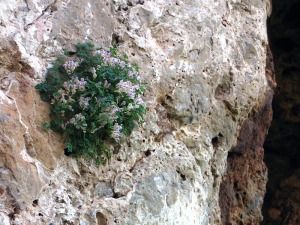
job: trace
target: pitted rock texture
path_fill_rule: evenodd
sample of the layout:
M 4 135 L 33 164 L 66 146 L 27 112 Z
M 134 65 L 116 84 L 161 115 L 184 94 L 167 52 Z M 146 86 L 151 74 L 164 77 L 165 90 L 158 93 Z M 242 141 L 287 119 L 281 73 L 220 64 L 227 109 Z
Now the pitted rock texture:
M 272 117 L 272 112 L 271 105 L 273 93 L 271 91 L 269 96 L 267 96 L 266 101 L 257 112 L 253 112 L 252 116 L 247 120 L 244 123 L 240 132 L 237 144 L 234 148 L 229 151 L 227 164 L 227 172 L 223 179 L 220 188 L 220 203 L 222 215 L 222 224 L 258 224 L 262 221 L 261 208 L 263 201 L 267 179 L 267 169 L 263 161 L 264 154 L 263 143 L 265 139 L 266 132 L 270 125 Z
M 236 146 L 235 146 L 228 152 L 227 163 L 227 170 L 222 179 L 220 189 L 219 202 L 221 209 L 222 224 L 258 224 L 262 221 L 261 208 L 266 189 L 267 175 L 267 169 L 263 160 L 264 154 L 263 144 L 272 119 L 272 101 L 274 88 L 276 87 L 273 57 L 269 47 L 268 50 L 266 60 L 266 78 L 267 76 L 270 91 L 266 93 L 265 102 L 257 109 L 250 113 L 249 117 L 243 124 L 239 133 Z
M 246 0 L 215 1 L 211 0 L 185 1 L 174 0 L 132 1 L 113 0 L 95 1 L 66 0 L 44 1 L 28 0 L 24 2 L 3 0 L 5 6 L 0 11 L 1 90 L 0 94 L 1 120 L 0 177 L 1 181 L 0 196 L 1 203 L 0 220 L 2 224 L 162 224 L 222 224 L 218 195 L 222 178 L 226 170 L 228 152 L 235 146 L 240 129 L 253 111 L 257 111 L 266 100 L 266 94 L 270 91 L 265 73 L 267 48 L 268 44 L 266 29 L 267 2 L 259 0 Z M 120 52 L 129 55 L 129 60 L 140 65 L 141 76 L 146 83 L 147 93 L 144 98 L 147 104 L 147 113 L 144 124 L 138 128 L 118 146 L 112 146 L 113 156 L 108 164 L 97 167 L 90 160 L 69 158 L 63 155 L 64 144 L 60 135 L 42 128 L 42 121 L 48 121 L 49 105 L 41 101 L 33 86 L 44 78 L 47 68 L 56 55 L 64 49 L 74 53 L 74 43 L 90 40 L 106 49 L 118 43 Z M 257 209 L 257 221 L 262 219 Z M 255 207 L 260 208 L 262 203 L 258 201 Z M 254 198 L 262 198 L 262 191 Z

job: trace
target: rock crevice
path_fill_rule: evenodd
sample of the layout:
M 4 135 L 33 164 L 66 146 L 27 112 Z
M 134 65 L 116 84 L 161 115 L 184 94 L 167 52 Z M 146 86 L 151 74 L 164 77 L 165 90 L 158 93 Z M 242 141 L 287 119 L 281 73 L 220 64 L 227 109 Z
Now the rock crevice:
M 182 1 L 175 0 L 133 1 L 114 0 L 90 1 L 72 0 L 40 1 L 28 0 L 23 2 L 3 0 L 8 4 L 0 10 L 0 40 L 7 40 L 0 43 L 1 56 L 0 61 L 0 113 L 0 157 L 1 203 L 0 224 L 190 224 L 220 224 L 233 220 L 237 222 L 250 221 L 258 224 L 261 219 L 260 210 L 254 209 L 249 220 L 236 215 L 222 205 L 226 200 L 219 201 L 219 192 L 226 194 L 223 187 L 241 189 L 251 186 L 226 173 L 227 167 L 236 168 L 227 159 L 238 159 L 236 169 L 243 161 L 238 155 L 255 156 L 259 164 L 251 166 L 262 173 L 249 180 L 259 190 L 255 196 L 253 192 L 246 194 L 248 211 L 261 206 L 265 181 L 265 169 L 262 163 L 262 141 L 269 117 L 268 105 L 271 98 L 270 80 L 266 76 L 267 35 L 266 30 L 267 2 L 259 0 L 235 1 L 192 0 Z M 49 105 L 41 101 L 34 87 L 44 76 L 55 55 L 65 50 L 75 53 L 75 43 L 93 40 L 96 45 L 108 49 L 113 44 L 118 44 L 118 52 L 128 54 L 130 63 L 138 63 L 147 90 L 144 100 L 147 104 L 147 113 L 144 124 L 135 130 L 129 138 L 125 138 L 119 146 L 112 146 L 113 157 L 106 165 L 96 166 L 90 160 L 82 158 L 76 159 L 63 155 L 64 144 L 59 134 L 42 128 L 42 121 L 49 121 Z M 252 137 L 256 145 L 239 141 L 243 132 L 258 133 Z M 254 174 L 249 171 L 243 179 Z M 242 204 L 238 210 L 246 210 Z M 14 201 L 2 200 L 10 198 Z M 244 197 L 239 193 L 239 199 Z

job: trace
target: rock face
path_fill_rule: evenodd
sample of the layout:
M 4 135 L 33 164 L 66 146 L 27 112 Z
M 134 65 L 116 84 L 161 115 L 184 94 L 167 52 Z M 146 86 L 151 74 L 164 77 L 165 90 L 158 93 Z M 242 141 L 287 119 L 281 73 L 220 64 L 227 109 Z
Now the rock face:
M 272 108 L 271 106 L 273 93 L 271 88 L 275 86 L 274 75 L 274 70 L 270 61 L 266 64 L 271 66 L 271 68 L 266 67 L 266 74 L 269 79 L 271 89 L 268 96 L 266 96 L 265 103 L 256 111 L 252 112 L 248 120 L 245 121 L 241 128 L 238 138 L 237 145 L 229 151 L 227 161 L 227 170 L 220 187 L 220 203 L 222 219 L 222 224 L 259 224 L 262 220 L 261 213 L 260 213 L 263 200 L 262 196 L 264 196 L 267 179 L 267 169 L 263 161 L 264 155 L 263 145 L 267 131 L 271 123 L 272 117 Z
M 263 117 L 269 120 L 268 113 L 264 113 L 270 98 L 271 88 L 265 73 L 268 42 L 266 31 L 267 2 L 259 0 L 239 0 L 217 1 L 211 0 L 125 1 L 121 0 L 85 1 L 76 0 L 10 1 L 3 0 L 0 13 L 0 48 L 1 54 L 0 133 L 0 224 L 204 224 L 238 224 L 243 221 L 250 221 L 254 224 L 261 222 L 261 209 L 267 171 L 262 161 L 262 143 L 267 124 L 262 122 Z M 108 164 L 97 167 L 90 160 L 66 157 L 63 153 L 64 145 L 60 135 L 42 128 L 42 121 L 48 121 L 49 105 L 41 101 L 33 86 L 45 76 L 46 69 L 57 54 L 63 50 L 74 51 L 74 44 L 90 39 L 107 49 L 113 44 L 119 44 L 119 51 L 128 54 L 130 61 L 139 64 L 142 77 L 148 87 L 144 99 L 147 103 L 147 114 L 144 124 L 136 130 L 118 146 L 112 146 L 113 156 Z M 246 194 L 248 206 L 236 204 L 234 210 L 224 209 L 223 201 L 219 201 L 219 194 L 231 196 L 230 185 L 238 179 L 238 188 L 244 188 L 239 181 L 250 178 L 253 184 Z M 237 171 L 233 179 L 227 172 L 227 160 L 230 168 L 235 167 L 232 163 L 241 152 L 247 157 L 255 156 L 248 169 L 240 179 Z M 250 143 L 244 138 L 250 131 L 260 133 L 249 137 L 256 143 Z M 248 220 L 237 216 L 238 210 L 252 217 Z M 237 169 L 244 161 L 237 160 Z M 238 141 L 239 135 L 243 141 Z M 224 187 L 229 187 L 227 193 Z

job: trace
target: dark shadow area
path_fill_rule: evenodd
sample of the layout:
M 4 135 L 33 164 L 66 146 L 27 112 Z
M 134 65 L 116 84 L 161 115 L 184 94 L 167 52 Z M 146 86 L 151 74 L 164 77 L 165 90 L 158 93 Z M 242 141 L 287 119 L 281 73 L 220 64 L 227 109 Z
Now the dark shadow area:
M 296 225 L 300 224 L 300 0 L 272 0 L 273 7 L 272 14 L 268 21 L 268 33 L 270 42 L 270 46 L 273 54 L 277 86 L 274 97 L 273 106 L 273 121 L 264 145 L 265 151 L 265 155 L 264 160 L 268 169 L 268 177 L 267 190 L 264 201 L 263 210 L 263 214 L 264 218 L 263 225 Z

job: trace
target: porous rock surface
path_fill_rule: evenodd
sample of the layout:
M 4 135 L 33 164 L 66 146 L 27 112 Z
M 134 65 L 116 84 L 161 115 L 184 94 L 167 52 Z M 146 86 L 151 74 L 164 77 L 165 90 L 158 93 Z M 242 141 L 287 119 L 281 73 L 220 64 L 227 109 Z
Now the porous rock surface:
M 63 0 L 1 0 L 0 19 L 0 108 L 0 224 L 150 224 L 227 224 L 226 219 L 222 222 L 219 201 L 220 184 L 226 171 L 228 152 L 236 146 L 241 127 L 250 116 L 259 110 L 269 96 L 270 88 L 265 72 L 268 41 L 266 31 L 267 2 L 260 0 L 184 0 L 143 0 L 105 0 L 101 1 Z M 46 70 L 55 56 L 63 50 L 74 51 L 74 44 L 90 39 L 97 45 L 108 49 L 112 44 L 119 44 L 119 51 L 129 55 L 129 60 L 140 65 L 141 75 L 146 84 L 147 92 L 144 97 L 148 107 L 145 122 L 118 146 L 112 146 L 113 156 L 109 163 L 98 167 L 86 159 L 74 159 L 63 155 L 64 144 L 60 135 L 42 128 L 42 121 L 48 121 L 49 105 L 41 101 L 34 86 L 44 78 Z M 246 189 L 250 197 L 255 195 L 255 209 L 261 209 L 266 176 L 264 171 L 256 176 L 263 181 Z M 238 206 L 234 209 L 253 218 L 253 225 L 261 220 L 260 210 Z M 235 217 L 231 224 L 239 224 L 242 218 Z M 257 157 L 256 161 L 263 167 L 262 157 Z

